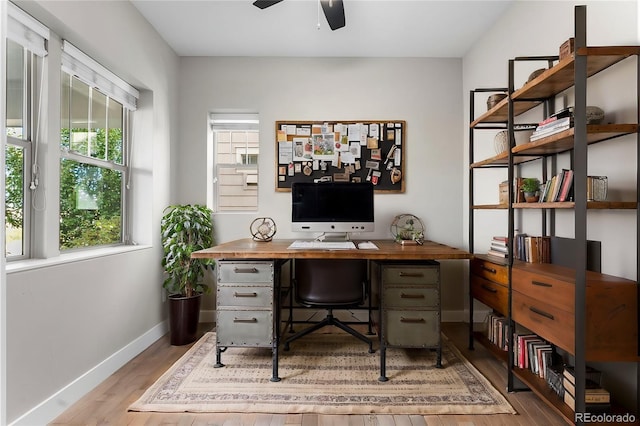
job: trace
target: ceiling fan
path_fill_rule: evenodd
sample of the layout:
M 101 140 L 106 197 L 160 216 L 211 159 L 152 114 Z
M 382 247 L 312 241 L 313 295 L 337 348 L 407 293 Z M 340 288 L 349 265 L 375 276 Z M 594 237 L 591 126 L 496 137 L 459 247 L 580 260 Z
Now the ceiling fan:
M 345 26 L 345 18 L 343 0 L 319 0 L 328 23 L 331 29 L 334 30 L 341 28 Z M 260 9 L 264 9 L 279 3 L 284 0 L 257 0 L 252 4 Z

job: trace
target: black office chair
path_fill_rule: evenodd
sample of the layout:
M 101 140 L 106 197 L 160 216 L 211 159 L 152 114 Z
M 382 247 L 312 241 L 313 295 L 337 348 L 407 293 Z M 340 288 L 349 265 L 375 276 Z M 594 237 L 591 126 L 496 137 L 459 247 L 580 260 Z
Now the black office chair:
M 284 344 L 284 349 L 289 351 L 289 344 L 294 341 L 327 325 L 333 325 L 361 340 L 369 345 L 369 353 L 373 353 L 372 341 L 364 335 L 333 316 L 333 309 L 349 309 L 361 306 L 366 298 L 368 289 L 367 261 L 359 259 L 296 259 L 294 267 L 294 285 L 296 301 L 303 306 L 310 307 L 325 308 L 328 312 L 326 318 L 310 327 L 302 330 L 287 338 Z M 371 322 L 369 310 L 369 327 Z

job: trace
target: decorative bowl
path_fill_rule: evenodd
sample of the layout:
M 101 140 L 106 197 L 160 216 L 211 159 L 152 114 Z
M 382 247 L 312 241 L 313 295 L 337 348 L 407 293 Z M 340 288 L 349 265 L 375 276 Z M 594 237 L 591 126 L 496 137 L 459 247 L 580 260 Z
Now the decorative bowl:
M 487 110 L 489 110 L 499 103 L 502 100 L 507 97 L 507 93 L 498 93 L 496 94 L 490 95 L 487 100 Z
M 594 106 L 586 106 L 586 120 L 587 124 L 599 124 L 603 121 L 604 117 L 604 111 L 600 107 Z

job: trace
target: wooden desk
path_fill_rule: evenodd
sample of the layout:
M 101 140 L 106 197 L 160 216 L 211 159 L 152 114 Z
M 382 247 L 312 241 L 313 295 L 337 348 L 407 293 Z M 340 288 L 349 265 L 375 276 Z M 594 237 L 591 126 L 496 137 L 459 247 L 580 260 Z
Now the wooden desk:
M 273 289 L 271 308 L 272 324 L 266 324 L 263 316 L 265 307 L 259 307 L 252 311 L 255 306 L 238 306 L 241 302 L 234 302 L 229 305 L 229 310 L 237 309 L 233 315 L 239 324 L 229 324 L 229 329 L 235 328 L 242 331 L 242 327 L 262 327 L 265 338 L 255 340 L 255 332 L 252 331 L 254 342 L 238 342 L 239 338 L 220 337 L 217 342 L 217 367 L 222 367 L 221 353 L 230 346 L 242 346 L 271 347 L 273 355 L 273 370 L 272 381 L 279 381 L 278 372 L 278 351 L 280 331 L 280 267 L 289 260 L 296 259 L 361 259 L 380 262 L 409 262 L 432 261 L 451 259 L 472 259 L 472 254 L 462 250 L 431 241 L 425 241 L 423 245 L 400 245 L 391 240 L 371 240 L 379 249 L 328 250 L 324 249 L 288 249 L 293 240 L 289 239 L 280 239 L 269 242 L 258 242 L 248 238 L 225 243 L 192 253 L 192 258 L 211 258 L 222 261 L 224 268 L 218 267 L 218 290 L 225 286 L 254 286 L 257 281 L 269 285 L 268 279 L 272 279 Z M 387 380 L 384 376 L 385 366 L 385 345 L 383 341 L 384 331 L 381 335 L 381 380 Z M 265 262 L 272 262 L 273 274 L 264 274 Z M 233 271 L 237 271 L 237 276 L 233 276 Z M 217 329 L 219 335 L 223 332 Z M 220 273 L 221 268 L 225 274 Z M 222 324 L 217 324 L 218 329 Z
M 431 241 L 425 241 L 423 245 L 401 245 L 389 240 L 371 240 L 379 249 L 349 250 L 287 249 L 294 240 L 288 239 L 280 239 L 269 242 L 257 242 L 248 238 L 233 241 L 192 253 L 192 258 L 237 259 L 302 259 L 306 258 L 388 260 L 433 260 L 456 259 L 470 259 L 474 257 L 468 252 Z

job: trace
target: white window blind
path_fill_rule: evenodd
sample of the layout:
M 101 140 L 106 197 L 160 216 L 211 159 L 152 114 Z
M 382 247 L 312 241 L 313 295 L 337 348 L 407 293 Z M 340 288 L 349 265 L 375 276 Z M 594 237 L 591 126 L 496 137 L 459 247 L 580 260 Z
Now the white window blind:
M 37 55 L 43 57 L 47 55 L 47 42 L 50 36 L 49 29 L 18 7 L 12 3 L 8 1 L 7 37 L 17 43 L 21 45 Z
M 107 95 L 121 103 L 129 110 L 136 110 L 136 102 L 139 96 L 139 91 L 85 54 L 72 44 L 65 40 L 63 41 L 62 64 L 62 70 L 71 75 L 76 76 L 87 84 L 98 89 Z

